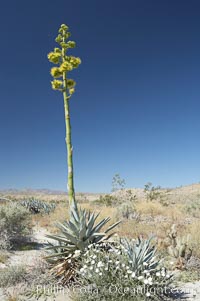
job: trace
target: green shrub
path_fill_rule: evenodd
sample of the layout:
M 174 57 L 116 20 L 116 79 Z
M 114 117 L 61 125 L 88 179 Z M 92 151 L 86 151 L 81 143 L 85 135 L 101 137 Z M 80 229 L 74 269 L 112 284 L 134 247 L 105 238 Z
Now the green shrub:
M 105 206 L 111 206 L 117 203 L 117 198 L 111 195 L 107 194 L 103 196 L 102 195 L 98 198 L 100 199 L 95 200 L 94 203 L 98 205 Z
M 152 245 L 151 240 L 142 240 L 140 239 L 133 243 L 126 241 L 125 243 L 110 247 L 108 251 L 101 248 L 95 245 L 85 253 L 85 257 L 82 257 L 81 267 L 79 270 L 79 283 L 81 283 L 81 287 L 74 299 L 78 301 L 91 300 L 138 300 L 142 301 L 150 298 L 153 300 L 165 300 L 172 282 L 172 275 L 162 266 L 161 262 L 157 257 L 157 252 L 156 247 Z
M 154 187 L 151 182 L 147 182 L 149 183 L 145 184 L 144 189 L 144 191 L 146 195 L 147 200 L 150 201 L 156 200 L 160 198 L 161 196 L 161 190 L 160 192 L 161 187 L 160 186 Z
M 200 200 L 195 200 L 197 201 L 190 202 L 189 204 L 185 205 L 184 210 L 187 214 L 188 213 L 194 217 L 199 217 L 200 215 Z
M 8 249 L 10 248 L 19 241 L 23 238 L 31 233 L 31 225 L 29 212 L 24 208 L 20 206 L 15 202 L 0 206 L 0 249 Z
M 27 272 L 24 266 L 22 265 L 15 265 L 17 266 L 13 266 L 6 268 L 0 270 L 0 283 L 1 287 L 8 287 L 24 281 L 25 276 L 26 278 Z
M 4 263 L 3 264 L 7 262 L 5 261 L 7 261 L 9 257 L 8 253 L 4 251 L 0 251 L 0 263 Z
M 119 219 L 137 219 L 137 221 L 140 217 L 139 213 L 137 213 L 135 207 L 133 203 L 129 202 L 123 204 L 118 208 L 116 218 Z

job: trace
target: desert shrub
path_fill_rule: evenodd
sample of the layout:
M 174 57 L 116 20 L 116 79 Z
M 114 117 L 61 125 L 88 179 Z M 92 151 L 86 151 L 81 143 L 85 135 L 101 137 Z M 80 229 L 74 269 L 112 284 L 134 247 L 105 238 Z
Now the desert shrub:
M 112 205 L 117 203 L 117 198 L 111 195 L 107 194 L 103 196 L 102 195 L 98 198 L 100 199 L 95 200 L 94 203 L 98 205 L 105 206 L 112 206 Z
M 25 276 L 26 278 L 27 273 L 26 268 L 22 265 L 15 265 L 17 266 L 13 266 L 5 268 L 0 270 L 0 281 L 1 287 L 8 287 L 24 281 Z
M 9 257 L 8 253 L 2 250 L 0 252 L 0 263 L 4 263 L 3 264 L 7 262 L 5 261 L 7 261 Z
M 128 202 L 126 203 L 125 203 L 119 206 L 119 207 L 117 211 L 116 218 L 119 219 L 136 219 L 138 220 L 140 216 L 139 213 L 136 212 L 136 209 L 133 203 L 129 202 Z
M 185 205 L 184 210 L 184 212 L 188 213 L 194 217 L 199 217 L 200 215 L 200 200 L 196 200 L 190 203 Z
M 160 192 L 161 187 L 159 186 L 154 187 L 152 184 L 153 183 L 147 182 L 149 183 L 145 184 L 144 189 L 144 191 L 146 195 L 147 200 L 150 201 L 156 200 L 160 198 L 161 194 L 161 190 Z
M 51 202 L 52 203 L 47 203 L 33 198 L 29 198 L 31 199 L 21 201 L 20 204 L 21 205 L 28 209 L 31 213 L 36 214 L 40 213 L 43 214 L 49 214 L 53 211 L 54 211 L 56 207 L 55 203 Z
M 137 202 L 136 207 L 137 212 L 141 213 L 139 214 L 144 214 L 149 215 L 153 217 L 157 216 L 158 215 L 166 215 L 166 208 L 163 207 L 159 202 L 155 201 L 154 202 L 140 201 L 142 202 Z
M 40 300 L 40 297 L 46 300 L 47 297 L 55 297 L 57 282 L 54 276 L 50 274 L 49 270 L 49 266 L 43 260 L 39 259 L 32 269 L 26 270 L 25 266 L 21 265 L 12 266 L 4 269 L 0 270 L 0 286 L 4 288 L 4 293 L 8 300 L 18 300 L 22 301 L 33 300 Z M 55 286 L 55 292 L 51 288 Z
M 0 206 L 0 249 L 6 249 L 10 248 L 18 241 L 19 241 L 26 236 L 31 233 L 31 226 L 29 212 L 24 208 L 20 206 L 18 206 L 18 204 L 14 202 L 15 203 L 11 203 L 4 205 Z
M 119 174 L 115 174 L 113 177 L 112 182 L 112 191 L 116 191 L 122 189 L 124 189 L 125 185 L 125 180 L 121 178 Z
M 120 191 L 116 191 L 111 194 L 107 194 L 103 196 L 101 196 L 95 201 L 93 202 L 96 204 L 106 206 L 112 206 L 129 203 L 130 204 L 134 205 L 136 201 L 136 195 L 129 189 L 121 189 Z
M 108 251 L 95 245 L 88 250 L 82 258 L 81 267 L 79 270 L 79 282 L 82 288 L 75 297 L 76 301 L 91 300 L 145 300 L 150 297 L 155 300 L 164 300 L 172 282 L 172 275 L 161 265 L 161 261 L 156 257 L 157 253 L 155 246 L 151 245 L 151 240 L 140 240 L 140 239 L 134 242 L 122 242 L 114 247 L 112 246 Z

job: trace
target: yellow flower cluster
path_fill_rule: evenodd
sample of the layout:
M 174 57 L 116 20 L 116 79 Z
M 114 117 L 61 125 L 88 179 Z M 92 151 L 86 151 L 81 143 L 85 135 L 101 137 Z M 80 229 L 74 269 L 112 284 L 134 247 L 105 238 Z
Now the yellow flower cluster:
M 71 95 L 76 91 L 74 90 L 76 89 L 72 88 L 70 89 L 69 90 L 69 94 Z
M 48 55 L 48 57 L 49 61 L 55 64 L 58 64 L 60 61 L 61 57 L 61 53 L 57 52 L 50 52 Z
M 52 67 L 50 72 L 52 76 L 52 77 L 57 78 L 61 77 L 62 75 L 62 71 L 59 70 L 61 69 L 57 67 L 53 67 L 53 69 Z
M 74 68 L 78 68 L 78 67 L 81 63 L 81 59 L 78 57 L 69 56 L 69 58 L 68 56 L 69 61 L 73 67 Z
M 67 39 L 71 36 L 68 26 L 64 24 L 62 24 L 59 30 L 59 34 L 56 38 L 56 42 L 59 44 L 60 48 L 54 48 L 54 51 L 49 53 L 48 56 L 49 61 L 53 63 L 58 65 L 57 67 L 53 67 L 50 72 L 52 76 L 55 79 L 51 82 L 53 90 L 58 90 L 63 91 L 63 83 L 61 80 L 57 80 L 57 78 L 61 78 L 65 72 L 66 73 L 67 73 L 78 67 L 81 63 L 81 61 L 79 57 L 69 56 L 66 55 L 67 49 L 74 48 L 77 44 L 73 41 L 67 41 Z M 75 81 L 71 79 L 67 79 L 67 84 L 66 89 L 71 96 L 74 93 L 76 84 Z
M 56 90 L 60 90 L 62 88 L 63 82 L 59 80 L 53 80 L 52 82 L 51 80 L 52 89 Z
M 62 24 L 60 27 L 59 32 L 65 31 L 66 32 L 69 28 L 66 24 Z
M 67 44 L 67 48 L 75 48 L 76 47 L 76 43 L 73 41 L 69 41 L 65 44 Z
M 60 67 L 60 71 L 63 72 L 72 71 L 73 69 L 73 67 L 71 63 L 67 61 L 66 61 L 62 63 Z
M 55 41 L 58 43 L 62 42 L 62 36 L 60 34 L 56 37 Z
M 62 53 L 61 49 L 59 48 L 54 48 L 54 52 L 57 53 Z
M 76 84 L 76 82 L 72 79 L 67 79 L 67 86 L 70 90 L 70 88 L 74 88 Z

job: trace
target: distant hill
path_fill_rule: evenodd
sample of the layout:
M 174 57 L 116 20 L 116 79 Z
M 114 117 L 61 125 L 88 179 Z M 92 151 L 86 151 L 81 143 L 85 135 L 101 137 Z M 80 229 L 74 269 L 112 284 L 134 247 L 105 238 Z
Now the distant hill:
M 8 189 L 0 190 L 0 197 L 3 197 L 11 199 L 19 199 L 33 197 L 40 199 L 47 200 L 55 200 L 53 201 L 67 200 L 67 192 L 63 191 L 47 189 L 33 189 L 27 188 L 29 189 L 24 189 L 20 190 L 16 189 Z M 186 203 L 196 201 L 200 201 L 200 183 L 196 183 L 194 184 L 188 185 L 175 188 L 160 188 L 158 191 L 163 195 L 165 199 L 171 203 Z M 123 199 L 127 190 L 131 191 L 133 195 L 135 195 L 138 200 L 146 198 L 145 193 L 143 188 L 132 188 L 128 189 L 120 190 L 112 193 L 113 196 L 117 196 Z M 82 201 L 86 200 L 91 201 L 98 199 L 101 195 L 105 195 L 105 193 L 95 193 L 83 192 L 85 193 L 78 192 L 76 195 L 78 200 Z

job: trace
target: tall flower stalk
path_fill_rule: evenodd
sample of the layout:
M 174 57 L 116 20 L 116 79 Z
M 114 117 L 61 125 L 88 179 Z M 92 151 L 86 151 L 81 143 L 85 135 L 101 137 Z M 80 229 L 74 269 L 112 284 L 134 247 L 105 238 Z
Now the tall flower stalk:
M 48 58 L 50 62 L 56 65 L 55 67 L 52 67 L 50 72 L 53 78 L 53 81 L 51 81 L 52 89 L 57 90 L 63 93 L 64 105 L 65 118 L 66 132 L 67 160 L 68 168 L 68 179 L 67 184 L 69 200 L 70 206 L 73 202 L 75 204 L 74 176 L 73 169 L 73 151 L 71 133 L 70 110 L 69 101 L 71 97 L 75 90 L 75 86 L 76 84 L 74 80 L 68 78 L 68 73 L 79 66 L 81 62 L 80 58 L 69 55 L 67 55 L 68 50 L 76 46 L 75 42 L 68 40 L 71 35 L 68 26 L 64 24 L 62 24 L 58 31 L 58 35 L 55 40 L 58 43 L 59 47 L 54 49 L 54 51 L 49 53 Z

